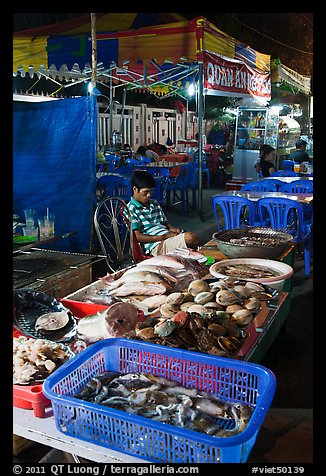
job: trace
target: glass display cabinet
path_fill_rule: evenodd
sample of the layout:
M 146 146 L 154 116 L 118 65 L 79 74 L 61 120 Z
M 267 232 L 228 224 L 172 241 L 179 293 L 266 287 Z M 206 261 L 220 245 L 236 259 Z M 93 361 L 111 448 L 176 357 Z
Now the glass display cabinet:
M 272 108 L 264 107 L 258 108 L 238 107 L 237 112 L 234 153 L 233 168 L 233 179 L 240 180 L 253 180 L 257 179 L 257 174 L 254 165 L 259 156 L 259 150 L 262 144 L 268 144 L 277 149 L 278 133 L 279 113 Z

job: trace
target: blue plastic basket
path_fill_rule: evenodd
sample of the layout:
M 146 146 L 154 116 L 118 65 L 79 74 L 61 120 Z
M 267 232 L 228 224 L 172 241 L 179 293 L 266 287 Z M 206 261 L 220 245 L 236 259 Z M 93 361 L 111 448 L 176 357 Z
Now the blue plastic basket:
M 43 387 L 44 394 L 51 400 L 56 426 L 64 434 L 154 462 L 173 463 L 242 463 L 246 461 L 274 396 L 277 381 L 271 371 L 260 365 L 196 352 L 188 351 L 130 339 L 112 338 L 97 342 L 64 364 L 45 380 Z M 92 377 L 109 370 L 124 373 L 147 373 L 175 380 L 182 386 L 196 388 L 212 393 L 226 400 L 251 405 L 255 409 L 245 430 L 237 435 L 225 438 L 211 436 L 114 409 L 73 398 Z

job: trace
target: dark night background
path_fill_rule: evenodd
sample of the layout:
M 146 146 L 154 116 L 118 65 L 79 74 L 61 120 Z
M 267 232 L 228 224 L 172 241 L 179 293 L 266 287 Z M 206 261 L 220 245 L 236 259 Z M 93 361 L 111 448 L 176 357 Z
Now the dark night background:
M 312 76 L 313 70 L 313 13 L 202 13 L 188 13 L 178 13 L 188 19 L 203 16 L 224 32 L 262 53 L 270 54 L 273 59 L 279 58 L 283 64 L 303 75 Z M 13 32 L 28 29 L 73 19 L 80 16 L 89 15 L 89 13 L 13 13 Z

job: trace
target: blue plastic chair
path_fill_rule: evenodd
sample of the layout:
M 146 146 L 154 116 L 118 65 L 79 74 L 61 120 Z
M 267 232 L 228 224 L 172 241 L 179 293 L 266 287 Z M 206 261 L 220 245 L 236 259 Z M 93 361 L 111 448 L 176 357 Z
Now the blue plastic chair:
M 282 170 L 294 170 L 294 164 L 298 164 L 297 163 L 291 160 L 286 160 L 288 159 L 281 161 L 281 166 Z
M 304 222 L 304 210 L 302 204 L 289 198 L 275 197 L 266 197 L 258 200 L 257 207 L 261 225 L 278 230 L 282 230 L 292 234 L 294 241 L 299 244 L 302 244 L 304 249 L 304 257 L 305 275 L 310 276 L 310 260 L 312 248 L 312 225 L 313 227 L 312 217 L 310 222 Z
M 289 193 L 313 193 L 313 180 L 296 180 L 289 183 L 283 183 L 279 190 L 280 192 Z
M 218 230 L 218 231 L 255 225 L 255 207 L 252 201 L 244 197 L 234 195 L 234 196 L 220 194 L 212 197 L 212 202 L 213 210 Z M 224 217 L 224 227 L 221 226 L 218 212 L 220 208 Z
M 117 197 L 127 202 L 130 200 L 132 194 L 131 181 L 129 178 L 116 175 L 108 174 L 108 175 L 100 177 L 97 182 L 98 187 L 100 192 L 100 196 L 102 199 L 106 197 Z
M 297 173 L 291 170 L 280 170 L 273 172 L 269 175 L 272 177 L 277 177 L 294 176 L 298 177 L 301 176 Z
M 203 150 L 202 155 L 202 175 L 205 174 L 206 174 L 207 182 L 207 187 L 210 188 L 211 182 L 211 172 L 207 165 L 206 158 L 206 154 Z M 199 152 L 197 150 L 193 155 L 193 162 L 197 164 L 198 167 Z
M 182 212 L 188 212 L 192 208 L 193 210 L 196 209 L 197 203 L 197 189 L 196 182 L 197 184 L 196 173 L 196 165 L 194 162 L 190 162 L 187 164 L 182 165 L 180 170 L 174 182 L 169 181 L 167 185 L 166 194 L 167 201 L 166 199 L 167 208 L 172 208 L 170 207 L 181 203 Z M 192 192 L 192 203 L 190 206 L 189 195 L 189 188 Z M 172 202 L 171 204 L 170 196 L 172 192 Z
M 266 180 L 262 180 L 249 182 L 241 187 L 241 191 L 277 191 L 278 189 L 277 185 L 273 182 L 273 180 L 268 179 Z

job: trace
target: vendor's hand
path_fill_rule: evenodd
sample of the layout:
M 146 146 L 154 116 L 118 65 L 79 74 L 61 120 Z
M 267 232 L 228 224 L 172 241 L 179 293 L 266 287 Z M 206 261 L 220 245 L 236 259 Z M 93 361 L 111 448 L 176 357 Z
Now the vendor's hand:
M 182 230 L 177 228 L 171 227 L 170 226 L 169 231 L 177 234 L 180 234 Z

